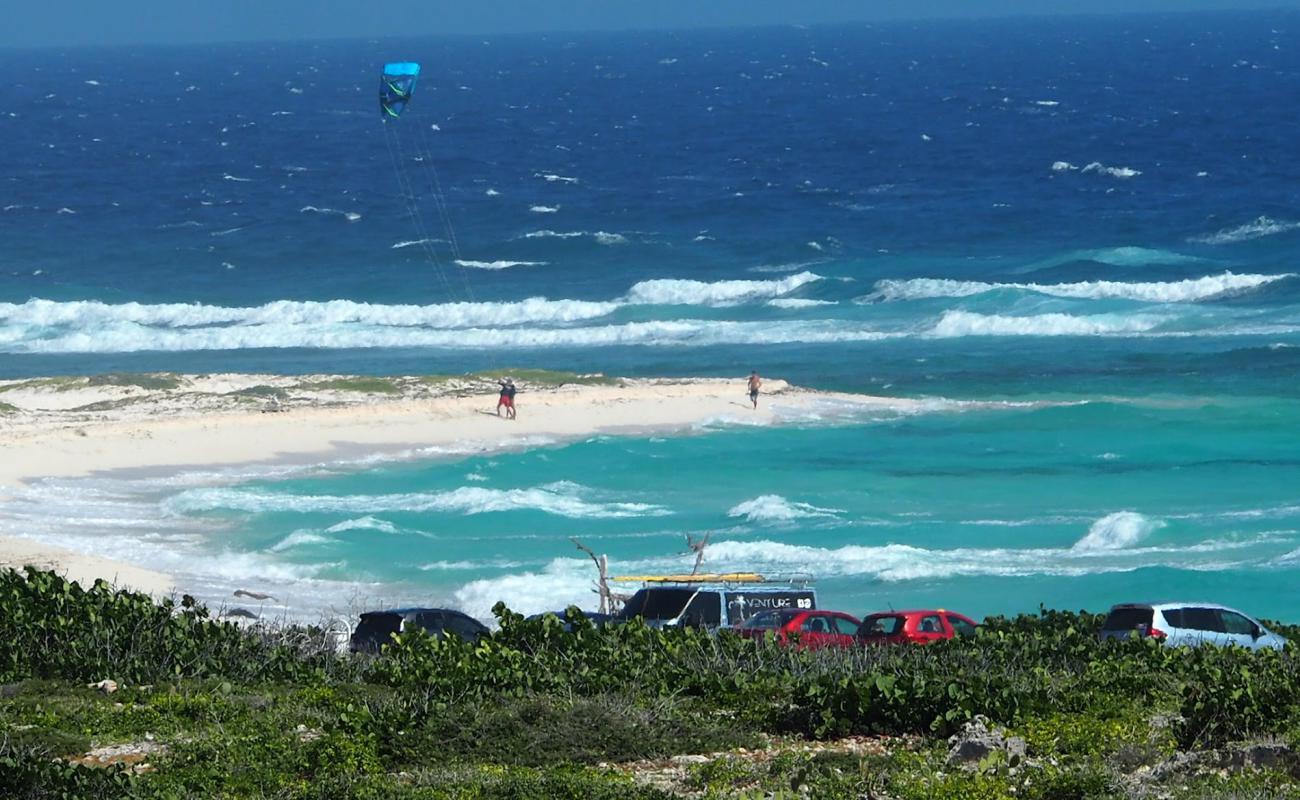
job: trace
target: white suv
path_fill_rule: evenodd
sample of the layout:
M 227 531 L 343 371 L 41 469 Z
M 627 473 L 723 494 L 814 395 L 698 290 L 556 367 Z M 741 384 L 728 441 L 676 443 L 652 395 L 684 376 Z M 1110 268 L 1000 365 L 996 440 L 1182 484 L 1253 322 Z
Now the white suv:
M 1234 645 L 1256 650 L 1264 648 L 1282 649 L 1288 640 L 1268 630 L 1256 620 L 1234 609 L 1216 604 L 1196 602 L 1173 602 L 1152 604 L 1119 604 L 1112 607 L 1102 627 L 1100 635 L 1102 640 L 1126 638 L 1133 634 L 1158 638 L 1167 646 Z

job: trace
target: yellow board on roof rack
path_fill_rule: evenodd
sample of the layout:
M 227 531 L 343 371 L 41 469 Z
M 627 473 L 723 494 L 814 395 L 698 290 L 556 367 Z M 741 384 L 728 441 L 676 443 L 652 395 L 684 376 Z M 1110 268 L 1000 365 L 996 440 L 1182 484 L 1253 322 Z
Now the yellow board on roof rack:
M 755 573 L 721 573 L 723 574 L 641 575 L 611 576 L 609 580 L 619 582 L 670 583 L 763 583 L 768 581 L 763 575 Z

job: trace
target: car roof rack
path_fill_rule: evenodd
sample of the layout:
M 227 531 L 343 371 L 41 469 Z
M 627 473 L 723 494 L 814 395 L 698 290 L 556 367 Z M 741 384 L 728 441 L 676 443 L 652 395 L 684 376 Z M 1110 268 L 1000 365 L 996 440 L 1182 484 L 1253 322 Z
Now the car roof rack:
M 790 573 L 767 575 L 749 572 L 736 572 L 732 573 L 713 573 L 610 576 L 609 581 L 624 583 L 639 583 L 646 585 L 679 584 L 687 585 L 700 584 L 721 584 L 732 585 L 769 584 L 808 586 L 814 581 L 813 576 L 809 573 Z

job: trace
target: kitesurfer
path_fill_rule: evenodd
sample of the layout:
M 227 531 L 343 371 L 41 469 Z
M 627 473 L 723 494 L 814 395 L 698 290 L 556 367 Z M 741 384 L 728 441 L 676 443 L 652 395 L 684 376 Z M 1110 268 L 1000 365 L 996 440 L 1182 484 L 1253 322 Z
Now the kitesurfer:
M 516 419 L 516 412 L 514 400 L 517 390 L 511 378 L 507 377 L 497 381 L 501 388 L 497 408 L 497 415 L 500 416 L 502 407 L 506 407 L 506 414 L 508 419 Z

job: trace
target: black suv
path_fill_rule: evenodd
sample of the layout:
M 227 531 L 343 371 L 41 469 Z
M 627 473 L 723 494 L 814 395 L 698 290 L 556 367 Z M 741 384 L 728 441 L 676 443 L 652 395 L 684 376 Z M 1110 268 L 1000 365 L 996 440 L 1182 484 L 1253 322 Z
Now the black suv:
M 360 622 L 350 638 L 349 649 L 353 652 L 377 653 L 383 644 L 391 642 L 393 636 L 414 626 L 422 629 L 435 636 L 454 635 L 471 642 L 481 636 L 489 634 L 489 629 L 477 620 L 459 611 L 449 609 L 429 608 L 399 608 L 363 613 L 360 617 Z

